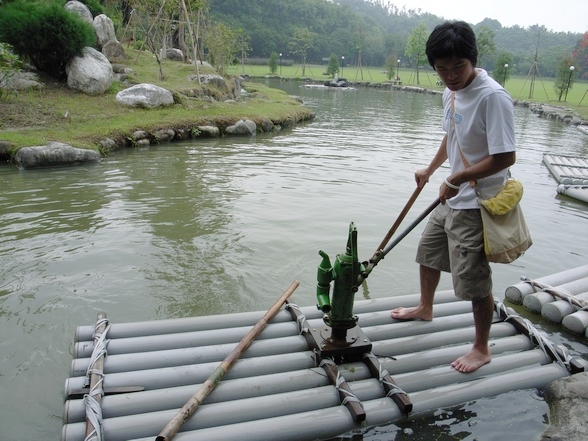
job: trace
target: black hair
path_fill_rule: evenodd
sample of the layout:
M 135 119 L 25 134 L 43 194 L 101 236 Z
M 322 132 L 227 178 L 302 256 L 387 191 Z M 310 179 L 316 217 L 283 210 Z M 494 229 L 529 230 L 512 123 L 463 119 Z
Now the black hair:
M 435 69 L 435 60 L 440 59 L 465 58 L 469 60 L 475 68 L 477 62 L 478 52 L 475 33 L 469 25 L 463 21 L 448 22 L 449 21 L 435 27 L 433 31 L 430 35 L 426 44 L 426 54 L 430 65 Z

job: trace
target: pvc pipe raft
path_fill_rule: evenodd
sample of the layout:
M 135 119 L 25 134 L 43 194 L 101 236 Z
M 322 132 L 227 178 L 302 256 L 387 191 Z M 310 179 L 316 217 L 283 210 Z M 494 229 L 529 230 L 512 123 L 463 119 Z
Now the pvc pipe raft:
M 588 185 L 588 159 L 571 156 L 544 154 L 543 161 L 553 176 L 559 184 Z
M 557 190 L 558 194 L 565 195 L 584 202 L 588 202 L 588 183 L 584 182 L 586 183 L 579 185 L 568 185 L 562 184 L 558 185 Z
M 561 323 L 563 327 L 574 333 L 588 335 L 588 265 L 577 267 L 534 280 L 526 278 L 521 282 L 506 289 L 506 299 L 514 303 L 521 304 L 530 312 L 541 315 L 548 320 L 555 323 Z
M 360 359 L 339 364 L 338 368 L 354 396 L 362 402 L 367 415 L 365 426 L 356 423 L 346 407 L 342 406 L 337 388 L 329 382 L 322 367 L 318 367 L 312 351 L 303 345 L 304 338 L 287 311 L 281 311 L 237 362 L 174 439 L 223 440 L 293 439 L 302 441 L 336 436 L 349 430 L 387 424 L 406 418 L 390 397 L 385 396 L 383 385 Z M 450 291 L 436 295 L 435 320 L 402 322 L 390 319 L 389 312 L 392 307 L 417 305 L 419 295 L 356 302 L 355 312 L 359 315 L 359 325 L 372 343 L 372 353 L 378 357 L 382 370 L 389 372 L 400 389 L 409 394 L 414 407 L 413 413 L 427 412 L 443 407 L 523 388 L 539 388 L 568 374 L 566 354 L 562 353 L 563 363 L 555 364 L 549 351 L 535 349 L 538 334 L 529 330 L 532 339 L 521 333 L 516 324 L 504 320 L 504 309 L 497 309 L 491 331 L 492 362 L 469 374 L 461 374 L 448 365 L 469 350 L 475 332 L 470 303 L 457 300 Z M 103 437 L 110 441 L 145 437 L 152 440 L 233 347 L 262 314 L 257 312 L 218 316 L 124 324 L 110 324 L 106 357 L 103 365 L 105 394 L 101 403 Z M 77 329 L 79 342 L 76 358 L 72 362 L 72 376 L 66 380 L 66 398 L 62 441 L 84 440 L 86 417 L 82 399 L 74 398 L 84 387 L 85 373 L 88 363 L 91 334 L 86 326 Z M 310 326 L 325 326 L 316 307 L 302 307 Z M 108 390 L 138 389 L 143 391 L 110 395 Z M 115 355 L 110 354 L 110 347 L 117 349 Z
M 524 297 L 537 291 L 534 286 L 533 282 L 554 287 L 577 280 L 581 278 L 588 277 L 588 264 L 582 266 L 563 271 L 535 279 L 530 279 L 526 277 L 521 278 L 523 281 L 507 287 L 505 292 L 505 296 L 507 300 L 515 304 L 522 304 Z

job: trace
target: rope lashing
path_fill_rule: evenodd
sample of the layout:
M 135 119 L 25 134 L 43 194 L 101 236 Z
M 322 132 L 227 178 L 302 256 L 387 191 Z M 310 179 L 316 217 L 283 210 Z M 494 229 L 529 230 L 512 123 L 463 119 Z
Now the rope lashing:
M 374 361 L 375 361 L 378 367 L 379 378 L 378 379 L 381 384 L 388 386 L 389 389 L 385 397 L 391 397 L 397 394 L 406 394 L 406 392 L 404 391 L 396 384 L 387 380 L 386 377 L 389 376 L 389 372 L 385 369 L 383 367 L 379 359 L 372 353 L 366 353 L 363 358 L 369 358 Z
M 101 405 L 97 401 L 91 394 L 84 395 L 84 400 L 86 412 L 86 415 L 91 424 L 93 429 L 84 439 L 84 441 L 100 441 L 104 440 L 103 428 L 102 421 L 102 412 Z
M 298 305 L 294 303 L 288 302 L 285 307 L 287 309 L 292 309 L 297 311 L 300 313 L 297 317 L 296 320 L 298 324 L 299 330 L 299 335 L 304 334 L 302 333 L 306 333 L 310 330 L 308 328 L 303 325 L 306 321 L 306 317 L 301 311 Z
M 534 280 L 524 276 L 521 277 L 521 281 L 530 284 L 533 289 L 535 293 L 540 292 L 545 292 L 568 302 L 571 306 L 583 311 L 588 311 L 588 302 L 575 296 L 575 295 L 563 289 L 554 287 Z
M 362 403 L 351 391 L 342 388 L 342 384 L 346 381 L 337 368 L 337 375 L 336 382 L 335 386 L 338 392 L 343 393 L 344 397 L 341 404 L 345 405 L 350 402 L 355 402 Z M 320 367 L 326 364 L 333 365 L 336 369 L 337 366 L 332 359 L 325 358 L 320 361 Z
M 570 374 L 570 364 L 572 356 L 561 348 L 559 352 L 555 347 L 544 335 L 539 332 L 528 319 L 517 315 L 516 317 L 523 323 L 528 332 L 528 336 L 535 339 L 540 349 L 548 356 L 555 358 L 556 362 Z M 514 317 L 508 312 L 507 307 L 501 302 L 496 302 L 497 310 L 503 314 L 506 320 Z
M 95 344 L 86 374 L 85 387 L 90 386 L 92 374 L 99 378 L 86 396 L 84 396 L 86 415 L 92 426 L 92 431 L 85 437 L 85 441 L 103 441 L 102 411 L 100 403 L 96 400 L 95 396 L 102 396 L 104 392 L 103 388 L 104 376 L 104 372 L 99 369 L 94 369 L 95 364 L 101 357 L 106 355 L 108 342 L 106 336 L 110 328 L 110 323 L 102 333 L 97 332 L 98 328 L 108 323 L 108 319 L 105 318 L 97 321 L 96 328 L 92 338 L 95 339 Z

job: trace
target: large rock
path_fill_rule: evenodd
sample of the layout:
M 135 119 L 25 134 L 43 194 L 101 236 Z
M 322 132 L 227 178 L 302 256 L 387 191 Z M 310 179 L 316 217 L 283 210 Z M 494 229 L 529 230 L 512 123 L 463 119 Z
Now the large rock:
M 65 5 L 65 9 L 73 13 L 77 14 L 85 21 L 93 25 L 93 17 L 88 7 L 84 4 L 78 1 L 73 1 L 68 1 Z
M 94 28 L 101 48 L 108 42 L 111 41 L 117 41 L 115 31 L 114 25 L 112 21 L 109 17 L 104 14 L 100 14 L 94 18 L 93 23 Z
M 172 105 L 174 102 L 173 96 L 171 92 L 158 86 L 151 84 L 143 83 L 128 88 L 117 93 L 116 100 L 120 103 L 131 107 L 152 108 Z
M 115 40 L 111 40 L 107 42 L 102 46 L 102 52 L 105 56 L 110 62 L 114 62 L 126 60 L 126 54 L 123 47 L 121 43 Z
M 100 95 L 107 91 L 111 86 L 114 80 L 112 65 L 102 53 L 90 47 L 83 48 L 83 53 L 81 57 L 74 57 L 66 64 L 67 82 L 68 86 L 72 89 L 78 90 L 89 95 Z
M 583 372 L 553 382 L 545 391 L 545 397 L 551 408 L 551 426 L 542 434 L 541 441 L 558 441 L 562 440 L 571 441 L 583 441 L 588 439 L 588 426 L 586 423 L 588 419 L 588 372 Z
M 75 148 L 70 145 L 58 142 L 50 142 L 44 146 L 38 146 L 24 147 L 18 150 L 14 157 L 14 161 L 17 166 L 22 169 L 27 169 L 58 166 L 66 166 L 87 163 L 93 163 L 101 161 L 101 155 L 97 152 L 93 150 Z
M 38 74 L 34 72 L 29 72 L 21 71 L 16 74 L 8 78 L 5 82 L 5 84 L 0 84 L 1 88 L 12 90 L 20 91 L 30 89 L 42 89 L 44 85 L 39 78 Z
M 213 86 L 222 91 L 228 91 L 228 88 L 225 79 L 221 76 L 217 74 L 205 74 L 201 75 L 191 75 L 187 78 L 192 81 L 200 81 L 201 84 L 205 85 L 209 85 Z
M 255 122 L 250 120 L 239 120 L 235 125 L 229 126 L 226 128 L 225 132 L 230 135 L 250 135 L 248 136 L 256 135 L 257 131 L 257 127 Z
M 168 48 L 163 54 L 163 48 L 162 50 L 163 55 L 165 55 L 161 57 L 173 61 L 178 61 L 183 62 L 184 60 L 184 56 L 181 50 L 176 48 Z

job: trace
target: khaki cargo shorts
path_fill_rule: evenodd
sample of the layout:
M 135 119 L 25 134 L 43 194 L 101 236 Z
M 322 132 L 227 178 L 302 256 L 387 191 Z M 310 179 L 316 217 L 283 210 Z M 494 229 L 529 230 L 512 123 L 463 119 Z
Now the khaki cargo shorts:
M 478 209 L 454 210 L 444 204 L 437 207 L 433 212 L 419 242 L 416 259 L 417 264 L 442 271 L 451 273 L 454 289 L 456 296 L 464 300 L 482 299 L 491 293 L 492 289 L 491 269 L 485 257 L 484 251 L 482 222 L 480 213 Z

